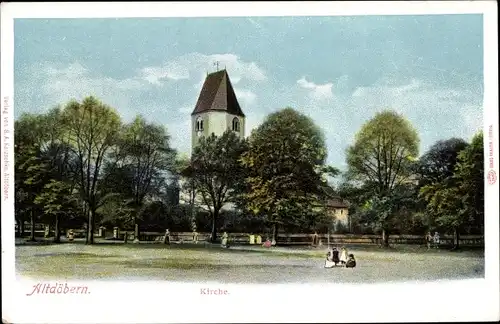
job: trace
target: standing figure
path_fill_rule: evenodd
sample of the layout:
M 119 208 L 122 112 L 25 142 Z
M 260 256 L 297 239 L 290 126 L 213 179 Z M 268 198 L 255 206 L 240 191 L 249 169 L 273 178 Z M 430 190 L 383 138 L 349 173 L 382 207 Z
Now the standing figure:
M 313 236 L 313 240 L 312 244 L 315 248 L 318 244 L 318 235 L 316 231 Z
M 356 267 L 356 261 L 353 254 L 349 254 L 349 257 L 346 263 L 346 268 L 352 268 Z
M 196 245 L 198 242 L 198 236 L 196 223 L 193 221 L 192 225 L 193 233 L 193 241 Z
M 433 237 L 430 231 L 429 231 L 427 235 L 426 236 L 426 240 L 427 248 L 430 249 L 432 245 L 433 239 Z
M 228 236 L 227 232 L 224 232 L 224 233 L 222 237 L 222 247 L 227 248 L 229 247 L 228 242 Z
M 434 234 L 434 242 L 435 248 L 438 248 L 440 243 L 440 237 L 438 232 L 436 231 Z
M 333 248 L 332 251 L 332 263 L 333 261 L 336 267 L 337 265 L 340 261 L 339 256 L 339 250 L 338 252 L 337 248 Z
M 165 235 L 164 238 L 164 242 L 162 243 L 166 244 L 170 244 L 170 234 L 169 229 L 166 229 Z
M 341 265 L 345 265 L 348 260 L 348 253 L 346 248 L 342 246 L 340 256 L 340 261 Z
M 69 242 L 73 242 L 74 238 L 74 233 L 72 229 L 71 228 L 68 232 L 67 237 Z

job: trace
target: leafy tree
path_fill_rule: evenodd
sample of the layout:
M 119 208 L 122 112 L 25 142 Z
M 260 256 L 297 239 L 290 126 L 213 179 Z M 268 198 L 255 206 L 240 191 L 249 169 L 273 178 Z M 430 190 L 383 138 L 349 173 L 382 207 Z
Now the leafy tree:
M 42 157 L 44 145 L 47 141 L 50 128 L 44 115 L 40 114 L 32 114 L 24 113 L 15 123 L 14 129 L 15 135 L 15 166 L 16 176 L 15 180 L 16 198 L 16 208 L 18 223 L 23 224 L 25 219 L 22 215 L 26 212 L 29 213 L 29 218 L 31 222 L 31 227 L 30 240 L 35 241 L 35 224 L 40 215 L 40 210 L 38 206 L 35 202 L 36 194 L 41 191 L 47 180 L 47 166 L 44 162 Z
M 361 129 L 356 135 L 354 144 L 347 149 L 348 179 L 367 190 L 372 197 L 367 201 L 366 208 L 372 212 L 368 214 L 375 218 L 373 222 L 381 229 L 384 245 L 388 247 L 388 241 L 391 219 L 395 213 L 395 209 L 400 203 L 396 200 L 403 197 L 395 192 L 401 186 L 411 181 L 413 163 L 418 154 L 419 141 L 417 132 L 409 122 L 402 116 L 392 111 L 384 111 L 376 114 L 374 118 L 363 125 Z
M 325 173 L 337 174 L 339 170 L 325 165 L 327 152 L 323 133 L 310 118 L 297 112 L 290 107 L 269 115 L 266 119 L 251 135 L 249 139 L 249 150 L 243 154 L 242 161 L 247 170 L 247 180 L 248 189 L 244 197 L 247 209 L 257 215 L 266 214 L 268 222 L 273 226 L 273 240 L 277 237 L 278 225 L 305 225 L 325 214 L 324 205 L 324 188 L 327 184 L 325 177 Z
M 36 197 L 36 193 L 41 191 L 44 185 L 44 181 L 43 174 L 44 166 L 41 161 L 40 154 L 36 149 L 31 149 L 32 155 L 20 161 L 22 163 L 16 169 L 21 172 L 15 175 L 20 179 L 19 186 L 23 189 L 19 189 L 26 193 L 22 203 L 26 206 L 30 215 L 29 219 L 31 224 L 30 241 L 35 241 L 35 225 L 37 220 L 40 216 L 40 210 L 35 201 Z
M 45 214 L 52 216 L 55 222 L 54 227 L 55 236 L 54 237 L 54 243 L 60 243 L 60 230 L 61 216 L 70 214 L 71 213 L 76 214 L 76 208 L 77 204 L 75 203 L 78 197 L 73 195 L 72 188 L 68 183 L 51 179 L 49 183 L 44 186 L 43 190 L 35 199 L 36 204 L 40 205 Z
M 483 135 L 480 131 L 473 139 L 470 145 L 460 152 L 458 156 L 454 174 L 439 182 L 434 182 L 424 186 L 420 190 L 420 195 L 426 200 L 428 209 L 438 224 L 443 227 L 452 230 L 455 238 L 454 243 L 454 248 L 459 248 L 459 238 L 460 232 L 464 230 L 467 225 L 475 224 L 481 226 L 484 221 L 484 164 Z
M 240 163 L 240 158 L 245 149 L 245 141 L 241 139 L 233 132 L 229 130 L 219 137 L 212 134 L 210 137 L 202 137 L 199 143 L 195 148 L 191 160 L 191 167 L 185 172 L 194 179 L 194 184 L 210 214 L 212 221 L 211 239 L 213 243 L 216 239 L 217 223 L 221 209 L 228 203 L 232 201 L 234 190 L 234 184 L 238 182 L 238 178 L 242 175 L 242 167 Z
M 95 215 L 101 198 L 98 191 L 98 185 L 101 178 L 101 173 L 103 164 L 112 147 L 116 146 L 116 142 L 121 124 L 119 115 L 111 108 L 93 97 L 87 97 L 82 102 L 72 101 L 66 105 L 63 111 L 63 119 L 64 131 L 76 157 L 76 165 L 77 183 L 82 199 L 85 203 L 87 218 L 87 230 L 86 243 L 93 244 L 94 238 Z
M 41 208 L 44 212 L 45 216 L 49 216 L 48 223 L 53 223 L 55 233 L 54 240 L 55 244 L 60 242 L 61 225 L 62 221 L 61 217 L 75 217 L 76 215 L 78 196 L 75 191 L 77 182 L 76 172 L 77 162 L 76 157 L 73 153 L 72 148 L 64 131 L 61 110 L 56 107 L 43 116 L 46 124 L 46 140 L 43 145 L 42 160 L 45 167 L 44 171 L 46 176 L 44 188 L 36 197 L 35 201 Z
M 196 220 L 196 206 L 197 190 L 195 180 L 196 180 L 193 176 L 190 158 L 184 156 L 177 159 L 177 175 L 182 179 L 180 189 L 185 194 L 183 197 L 183 202 L 189 206 L 189 211 L 191 222 L 191 230 L 196 230 L 198 226 Z
M 102 215 L 101 220 L 101 224 L 106 225 L 110 225 L 117 226 L 122 229 L 134 225 L 135 211 L 131 205 L 130 200 L 125 199 L 118 195 L 113 195 L 100 204 L 96 211 L 98 214 Z
M 484 234 L 484 154 L 483 133 L 480 132 L 473 137 L 470 145 L 460 152 L 458 159 L 458 163 L 456 167 L 456 175 L 459 180 L 459 187 L 463 194 L 462 200 L 464 204 L 464 208 L 462 211 L 469 223 L 477 227 Z
M 428 151 L 421 157 L 416 165 L 416 172 L 420 187 L 421 187 L 427 184 L 440 182 L 449 177 L 453 176 L 458 159 L 458 154 L 468 146 L 467 142 L 458 138 L 450 138 L 452 139 L 438 141 L 430 147 Z
M 426 191 L 426 195 L 420 195 L 420 200 L 425 196 L 429 197 L 429 194 L 434 190 L 438 190 L 443 187 L 441 185 L 445 180 L 449 182 L 450 178 L 454 176 L 459 154 L 462 150 L 466 148 L 468 144 L 464 140 L 456 138 L 451 138 L 447 140 L 441 140 L 432 145 L 426 153 L 421 157 L 416 165 L 415 170 L 418 182 L 418 189 L 423 192 Z M 424 198 L 423 202 L 419 201 L 419 215 L 422 219 L 429 229 L 438 226 L 433 208 L 428 208 L 427 203 Z M 426 188 L 422 190 L 425 186 Z
M 120 143 L 121 153 L 124 157 L 122 167 L 128 171 L 130 176 L 124 178 L 130 180 L 125 185 L 125 195 L 128 191 L 128 196 L 132 199 L 131 203 L 136 212 L 134 217 L 135 233 L 135 237 L 139 238 L 139 222 L 141 219 L 140 211 L 143 207 L 145 199 L 150 198 L 155 195 L 158 196 L 162 187 L 165 185 L 164 181 L 166 176 L 165 172 L 174 171 L 175 151 L 169 146 L 169 137 L 166 130 L 163 126 L 152 123 L 147 123 L 143 117 L 138 116 L 132 123 L 125 125 L 123 137 Z

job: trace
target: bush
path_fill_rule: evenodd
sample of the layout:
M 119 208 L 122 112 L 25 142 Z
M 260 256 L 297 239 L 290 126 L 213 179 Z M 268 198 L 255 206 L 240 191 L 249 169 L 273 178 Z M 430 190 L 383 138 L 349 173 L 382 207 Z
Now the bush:
M 335 233 L 340 234 L 345 234 L 349 233 L 349 229 L 348 225 L 346 225 L 342 222 L 341 221 L 337 221 L 335 225 Z

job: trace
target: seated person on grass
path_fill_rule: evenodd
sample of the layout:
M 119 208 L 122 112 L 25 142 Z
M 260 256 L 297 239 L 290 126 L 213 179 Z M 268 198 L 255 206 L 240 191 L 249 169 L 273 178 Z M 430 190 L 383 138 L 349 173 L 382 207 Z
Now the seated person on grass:
M 330 250 L 329 251 L 327 254 L 327 259 L 325 262 L 325 267 L 329 267 L 338 266 L 336 265 L 340 262 L 339 257 L 339 253 L 337 249 L 335 248 L 334 248 Z
M 345 266 L 347 267 L 345 268 L 352 268 L 356 267 L 356 261 L 353 254 L 349 254 L 348 259 Z

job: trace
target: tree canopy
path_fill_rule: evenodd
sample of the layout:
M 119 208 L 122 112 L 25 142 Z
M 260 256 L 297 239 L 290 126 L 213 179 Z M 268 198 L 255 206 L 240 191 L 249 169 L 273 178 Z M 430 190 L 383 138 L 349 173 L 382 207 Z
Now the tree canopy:
M 140 115 L 125 124 L 115 110 L 92 96 L 79 101 L 73 101 L 40 114 L 23 114 L 15 123 L 15 216 L 21 232 L 26 219 L 32 223 L 30 239 L 35 239 L 35 222 L 54 226 L 54 241 L 58 242 L 61 229 L 85 224 L 87 231 L 87 243 L 92 243 L 96 223 L 126 227 L 135 226 L 135 237 L 139 238 L 139 229 L 166 228 L 211 230 L 212 241 L 216 240 L 219 229 L 252 228 L 262 231 L 272 230 L 275 241 L 279 229 L 303 232 L 327 230 L 335 220 L 328 208 L 328 199 L 341 197 L 348 200 L 350 230 L 360 233 L 381 232 L 384 243 L 388 244 L 389 233 L 421 233 L 425 230 L 441 230 L 454 232 L 457 246 L 460 233 L 484 233 L 484 160 L 483 133 L 476 134 L 470 143 L 458 138 L 438 140 L 419 158 L 419 136 L 411 124 L 402 114 L 387 110 L 378 113 L 360 128 L 346 154 L 347 170 L 340 185 L 335 186 L 327 180 L 340 174 L 337 168 L 327 164 L 327 149 L 323 132 L 309 117 L 291 108 L 287 108 L 271 113 L 245 140 L 229 129 L 220 136 L 202 137 L 190 156 L 179 157 L 172 146 L 167 128 Z
M 247 170 L 248 174 L 246 181 L 249 187 L 245 197 L 247 204 L 247 209 L 255 214 L 266 214 L 269 223 L 274 224 L 273 236 L 276 237 L 277 225 L 290 223 L 301 224 L 320 213 L 324 211 L 324 189 L 326 185 L 325 172 L 336 174 L 338 170 L 326 166 L 327 151 L 323 133 L 310 118 L 289 107 L 269 115 L 266 119 L 249 137 L 249 150 L 243 154 L 242 161 Z
M 455 247 L 458 247 L 459 238 L 458 240 L 459 233 L 469 228 L 474 227 L 482 232 L 484 221 L 484 161 L 483 135 L 481 131 L 473 137 L 471 143 L 456 154 L 456 161 L 451 174 L 440 178 L 436 178 L 420 188 L 420 195 L 427 203 L 427 209 L 429 214 L 433 221 L 443 228 L 452 230 L 455 235 Z
M 389 230 L 391 219 L 404 196 L 400 194 L 404 186 L 411 182 L 412 170 L 414 162 L 418 155 L 419 143 L 418 135 L 412 124 L 401 115 L 393 111 L 386 110 L 375 115 L 372 119 L 365 123 L 356 135 L 354 144 L 347 149 L 348 178 L 361 186 L 368 191 L 370 198 L 365 202 L 364 207 L 367 213 L 375 218 L 372 222 L 382 229 L 382 235 L 386 246 L 388 242 L 388 237 L 385 233 Z
M 218 137 L 213 134 L 208 137 L 202 137 L 197 145 L 194 149 L 189 169 L 185 173 L 194 181 L 194 185 L 197 191 L 201 196 L 203 202 L 210 214 L 212 219 L 212 226 L 211 237 L 212 241 L 216 241 L 217 223 L 221 209 L 228 203 L 232 201 L 236 194 L 235 189 L 242 176 L 240 159 L 242 154 L 246 148 L 245 140 L 240 138 L 232 130 L 228 130 Z

